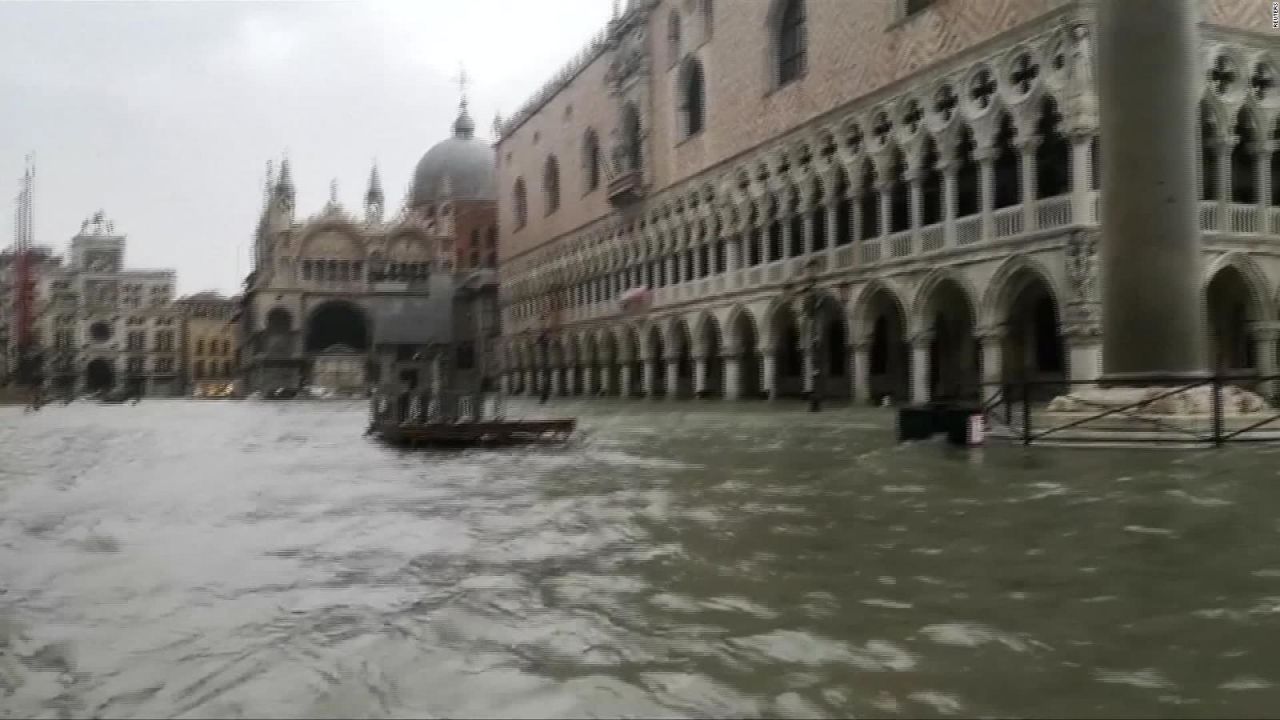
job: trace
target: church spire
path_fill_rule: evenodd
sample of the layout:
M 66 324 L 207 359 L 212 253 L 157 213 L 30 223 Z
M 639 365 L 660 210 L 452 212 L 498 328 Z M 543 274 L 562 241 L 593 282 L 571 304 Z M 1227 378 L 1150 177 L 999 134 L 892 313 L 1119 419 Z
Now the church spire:
M 275 193 L 278 198 L 286 200 L 292 206 L 295 196 L 295 189 L 291 177 L 289 160 L 287 154 L 282 159 L 279 175 L 275 185 Z
M 468 100 L 467 93 L 468 77 L 464 68 L 462 68 L 457 79 L 460 91 L 460 97 L 459 114 L 453 126 L 455 137 L 466 139 L 473 137 L 476 126 L 468 111 Z
M 381 222 L 385 205 L 384 196 L 376 160 L 372 167 L 365 199 L 365 207 L 366 221 L 370 223 Z

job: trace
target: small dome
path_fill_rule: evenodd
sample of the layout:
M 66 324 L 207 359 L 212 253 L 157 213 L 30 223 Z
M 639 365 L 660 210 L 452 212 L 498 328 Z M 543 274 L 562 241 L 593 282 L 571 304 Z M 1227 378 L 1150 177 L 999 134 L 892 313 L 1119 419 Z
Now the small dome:
M 491 200 L 496 199 L 494 173 L 495 153 L 487 143 L 474 138 L 475 123 L 468 114 L 465 102 L 453 127 L 453 136 L 435 145 L 422 158 L 416 167 L 408 205 L 413 209 L 439 203 L 446 200 L 472 199 Z

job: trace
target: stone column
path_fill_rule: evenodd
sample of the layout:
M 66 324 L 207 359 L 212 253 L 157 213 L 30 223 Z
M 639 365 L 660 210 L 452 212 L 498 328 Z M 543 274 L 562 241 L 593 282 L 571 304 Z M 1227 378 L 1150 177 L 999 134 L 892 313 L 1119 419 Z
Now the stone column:
M 739 355 L 726 355 L 722 358 L 723 376 L 723 398 L 727 400 L 736 400 L 741 398 L 740 366 Z
M 707 389 L 707 360 L 704 356 L 698 355 L 693 357 L 694 365 L 694 395 L 699 398 L 703 397 Z
M 976 335 L 980 346 L 982 366 L 981 371 L 981 381 L 984 386 L 981 391 L 980 396 L 984 402 L 989 401 L 997 396 L 1001 389 L 1000 384 L 1003 380 L 1003 355 L 1005 335 L 1003 328 L 988 328 Z
M 612 363 L 606 362 L 599 367 L 599 390 L 601 395 L 610 395 L 616 390 L 613 386 L 613 380 Z
M 567 366 L 564 371 L 565 375 L 563 394 L 567 396 L 572 396 L 576 394 L 576 378 L 577 368 L 574 366 Z
M 948 160 L 940 168 L 943 174 L 943 199 L 944 246 L 953 248 L 956 244 L 957 186 L 957 167 L 953 161 Z
M 839 207 L 841 199 L 833 192 L 829 192 L 825 207 L 826 217 L 825 224 L 826 228 L 825 251 L 832 256 L 827 265 L 828 268 L 835 268 L 834 255 L 839 227 Z
M 679 394 L 679 361 L 675 358 L 665 358 L 665 377 L 664 384 L 665 394 L 667 399 L 676 399 Z
M 851 223 L 850 227 L 851 243 L 856 245 L 859 241 L 867 239 L 862 237 L 862 194 L 861 192 L 852 196 L 851 203 Z M 856 266 L 859 262 L 859 255 L 855 251 L 853 261 Z
M 682 248 L 674 254 L 674 262 L 675 284 L 680 284 L 684 282 L 685 275 L 686 253 Z
M 802 379 L 802 392 L 806 393 L 810 393 L 814 390 L 813 383 L 813 375 L 814 363 L 816 359 L 811 351 L 810 345 L 807 341 L 808 333 L 804 332 L 801 337 Z
M 633 364 L 629 362 L 623 362 L 620 368 L 620 397 L 627 398 L 634 396 L 632 373 L 633 375 Z
M 1276 140 L 1261 140 L 1255 142 L 1255 154 L 1256 160 L 1255 173 L 1255 184 L 1258 189 L 1258 226 L 1260 234 L 1269 234 L 1269 214 L 1273 180 L 1270 170 L 1270 160 L 1278 144 Z
M 994 178 L 994 151 L 990 148 L 980 148 L 973 152 L 979 164 L 980 212 L 980 240 L 988 240 L 994 236 L 993 218 L 995 185 Z
M 550 396 L 559 396 L 563 394 L 560 368 L 556 367 L 548 368 L 548 372 L 550 376 Z
M 500 375 L 500 392 L 504 395 L 510 395 L 511 393 L 512 378 L 510 374 L 505 372 Z
M 1088 133 L 1080 133 L 1072 136 L 1071 164 L 1072 176 L 1071 186 L 1072 218 L 1074 224 L 1090 223 L 1091 204 L 1090 200 L 1092 172 L 1091 163 L 1091 147 L 1093 135 Z
M 1280 323 L 1268 322 L 1266 323 L 1252 323 L 1250 329 L 1254 345 L 1254 352 L 1257 371 L 1259 376 L 1264 377 L 1277 374 L 1276 349 L 1277 338 L 1280 337 Z M 1254 390 L 1269 402 L 1275 397 L 1276 381 L 1261 380 Z
M 1064 335 L 1068 377 L 1072 382 L 1094 383 L 1102 376 L 1102 340 L 1100 327 L 1079 328 Z M 1083 385 L 1072 385 L 1072 391 L 1089 386 Z
M 808 255 L 813 253 L 815 249 L 814 244 L 813 209 L 801 211 L 802 239 L 802 255 Z
M 740 235 L 738 236 L 730 236 L 726 241 L 726 272 L 731 273 L 739 268 L 741 264 L 740 258 L 741 254 L 740 249 Z
M 760 354 L 759 366 L 761 375 L 760 382 L 760 390 L 770 401 L 777 398 L 776 377 L 776 357 L 773 348 L 761 346 L 759 350 Z
M 876 191 L 878 195 L 879 211 L 879 236 L 882 237 L 889 235 L 892 225 L 892 210 L 891 193 L 892 183 L 883 181 L 877 183 Z M 882 257 L 887 257 L 889 254 L 889 249 L 882 249 Z
M 1116 384 L 1160 384 L 1198 379 L 1207 376 L 1206 341 L 1200 283 L 1201 248 L 1198 228 L 1195 150 L 1192 139 L 1198 137 L 1197 104 L 1199 76 L 1198 5 L 1194 0 L 1128 0 L 1097 4 L 1099 101 L 1102 124 L 1102 222 L 1103 346 L 1104 380 Z
M 596 366 L 588 365 L 582 368 L 583 378 L 583 394 L 587 396 L 593 396 L 597 394 L 598 390 L 596 382 Z
M 1038 192 L 1036 151 L 1041 141 L 1039 136 L 1031 136 L 1020 144 L 1020 177 L 1021 197 L 1023 208 L 1023 233 L 1030 232 L 1037 229 L 1036 201 Z
M 920 246 L 918 236 L 923 220 L 923 194 L 920 168 L 914 168 L 907 171 L 906 178 L 909 184 L 909 223 L 913 236 L 913 250 L 918 252 Z
M 860 341 L 851 346 L 851 360 L 852 396 L 856 404 L 865 406 L 871 403 L 870 368 L 870 359 L 871 343 L 867 341 Z
M 642 361 L 643 375 L 641 382 L 641 394 L 646 397 L 655 397 L 659 358 L 646 358 Z
M 1217 165 L 1218 215 L 1218 230 L 1224 232 L 1231 232 L 1230 214 L 1229 210 L 1231 203 L 1232 181 L 1231 154 L 1239 141 L 1238 137 L 1233 134 L 1217 141 L 1217 153 L 1218 161 Z
M 922 404 L 928 402 L 931 396 L 930 377 L 930 351 L 934 333 L 924 332 L 918 334 L 911 339 L 911 401 L 915 404 Z

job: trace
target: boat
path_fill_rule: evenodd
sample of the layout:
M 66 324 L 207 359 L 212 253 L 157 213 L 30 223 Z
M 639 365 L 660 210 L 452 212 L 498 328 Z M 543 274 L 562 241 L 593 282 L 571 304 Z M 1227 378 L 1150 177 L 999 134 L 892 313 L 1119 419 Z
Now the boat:
M 411 448 L 445 448 L 504 447 L 526 445 L 563 445 L 573 437 L 578 426 L 575 418 L 523 419 L 505 418 L 505 398 L 493 393 L 460 394 L 402 391 L 398 392 L 383 390 L 372 395 L 370 424 L 366 433 L 392 445 Z

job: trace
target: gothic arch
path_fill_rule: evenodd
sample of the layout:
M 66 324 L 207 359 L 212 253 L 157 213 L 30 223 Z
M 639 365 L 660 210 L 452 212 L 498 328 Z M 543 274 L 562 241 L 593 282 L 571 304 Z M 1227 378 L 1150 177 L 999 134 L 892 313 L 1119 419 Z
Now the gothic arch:
M 726 351 L 724 344 L 724 336 L 717 318 L 712 312 L 704 310 L 696 316 L 694 323 L 694 341 L 696 352 L 705 357 L 719 356 Z M 712 336 L 715 340 L 716 347 L 708 347 L 707 338 Z
M 768 39 L 768 51 L 766 55 L 768 87 L 776 88 L 803 77 L 807 68 L 808 29 L 806 0 L 771 0 L 766 19 L 766 35 Z
M 905 324 L 910 315 L 900 293 L 889 283 L 881 279 L 873 279 L 865 285 L 849 304 L 849 314 L 851 318 L 851 340 L 856 343 L 864 341 L 870 336 L 875 320 L 872 314 L 878 304 L 874 301 L 879 297 L 886 297 Z
M 980 327 L 993 327 L 1003 323 L 1009 312 L 1011 303 L 1025 284 L 1028 276 L 1042 282 L 1049 293 L 1054 306 L 1055 316 L 1059 323 L 1063 322 L 1062 307 L 1063 291 L 1054 280 L 1053 276 L 1040 261 L 1025 255 L 1013 255 L 1008 258 L 998 267 L 988 283 L 977 311 L 977 322 Z
M 690 56 L 683 61 L 677 77 L 677 89 L 676 96 L 678 100 L 680 134 L 682 138 L 688 138 L 701 132 L 705 126 L 707 105 L 705 77 L 701 63 L 695 56 Z
M 551 215 L 559 209 L 561 200 L 561 189 L 559 163 L 555 155 L 551 154 L 547 158 L 544 164 L 543 179 L 543 187 L 545 206 L 545 215 Z
M 730 311 L 725 324 L 726 330 L 726 352 L 738 353 L 744 350 L 741 344 L 743 340 L 740 331 L 740 325 L 745 322 L 751 328 L 751 333 L 758 342 L 760 335 L 760 324 L 755 316 L 749 308 L 736 304 Z M 756 348 L 746 348 L 751 351 Z
M 1270 321 L 1276 319 L 1276 307 L 1280 300 L 1279 296 L 1275 302 L 1268 301 L 1272 294 L 1269 289 L 1271 285 L 1265 273 L 1252 257 L 1238 252 L 1229 252 L 1217 258 L 1209 264 L 1202 279 L 1202 293 L 1207 293 L 1211 283 L 1224 270 L 1231 269 L 1237 272 L 1244 283 L 1249 295 L 1250 321 Z
M 601 171 L 601 159 L 599 137 L 596 129 L 588 127 L 584 132 L 582 150 L 582 161 L 584 185 L 584 191 L 589 193 L 597 189 L 600 185 Z
M 948 268 L 937 268 L 926 275 L 919 285 L 912 303 L 909 324 L 912 335 L 928 329 L 928 317 L 926 313 L 931 310 L 935 294 L 942 285 L 949 283 L 953 284 L 967 303 L 971 320 L 976 325 L 979 319 L 977 297 L 971 284 L 961 272 Z

